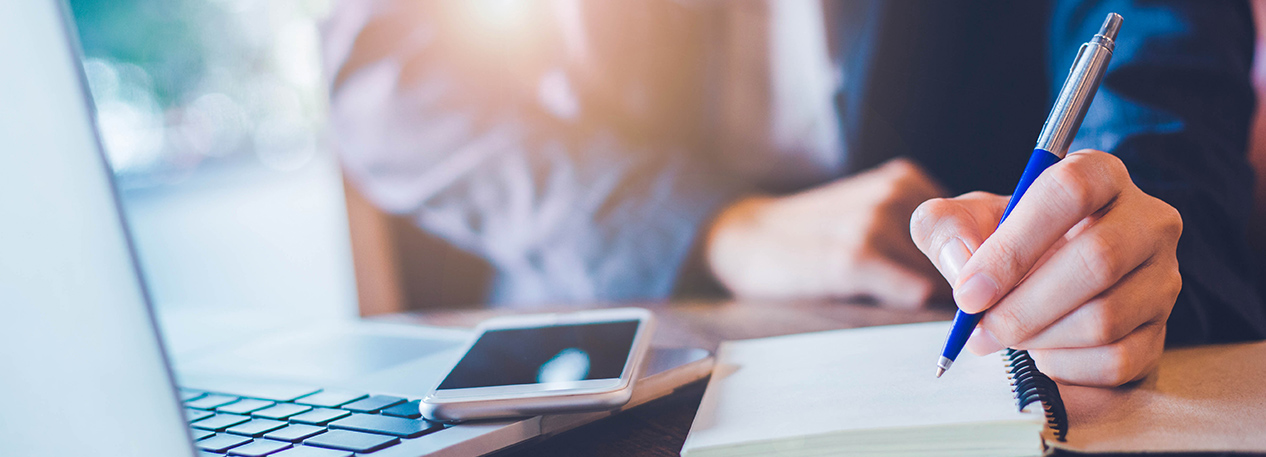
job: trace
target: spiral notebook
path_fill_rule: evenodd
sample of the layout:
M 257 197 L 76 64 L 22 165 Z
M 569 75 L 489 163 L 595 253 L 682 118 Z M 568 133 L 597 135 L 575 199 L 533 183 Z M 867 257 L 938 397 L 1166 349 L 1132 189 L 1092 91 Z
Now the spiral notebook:
M 723 343 L 718 351 L 716 366 L 681 454 L 686 457 L 864 455 L 1037 456 L 1049 446 L 1095 452 L 1180 451 L 1266 451 L 1266 434 L 1259 429 L 1266 421 L 1266 385 L 1258 379 L 1266 370 L 1266 342 L 1167 351 L 1157 373 L 1143 382 L 1112 390 L 1056 385 L 1039 372 L 1022 350 L 979 357 L 964 353 L 942 379 L 934 378 L 936 356 L 950 325 L 948 321 L 803 334 Z

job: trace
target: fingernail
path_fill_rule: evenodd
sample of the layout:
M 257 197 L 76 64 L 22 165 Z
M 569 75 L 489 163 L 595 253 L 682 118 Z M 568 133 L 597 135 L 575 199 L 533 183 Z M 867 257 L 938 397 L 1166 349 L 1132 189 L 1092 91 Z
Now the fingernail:
M 967 349 L 978 356 L 988 355 L 1001 350 L 1005 347 L 989 332 L 977 327 L 967 342 Z
M 984 273 L 976 273 L 960 286 L 954 290 L 954 298 L 959 308 L 968 313 L 977 313 L 982 311 L 992 304 L 998 293 L 999 289 L 997 282 Z
M 967 248 L 964 242 L 957 238 L 953 238 L 943 246 L 938 257 L 938 262 L 942 269 L 942 271 L 949 283 L 954 284 L 957 280 L 961 269 L 970 257 L 971 253 Z

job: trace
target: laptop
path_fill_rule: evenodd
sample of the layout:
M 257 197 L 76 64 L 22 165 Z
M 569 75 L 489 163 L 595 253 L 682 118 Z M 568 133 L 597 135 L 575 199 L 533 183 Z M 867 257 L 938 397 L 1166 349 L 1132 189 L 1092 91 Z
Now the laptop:
M 167 351 L 141 275 L 97 133 L 68 10 L 59 0 L 8 1 L 0 18 L 0 454 L 28 456 L 165 456 L 232 455 L 294 457 L 370 455 L 375 456 L 480 455 L 527 443 L 614 414 L 610 411 L 443 425 L 419 416 L 416 402 L 443 377 L 469 333 L 461 330 L 358 321 L 278 331 L 173 359 Z M 656 350 L 626 409 L 669 394 L 710 374 L 712 359 L 705 350 Z

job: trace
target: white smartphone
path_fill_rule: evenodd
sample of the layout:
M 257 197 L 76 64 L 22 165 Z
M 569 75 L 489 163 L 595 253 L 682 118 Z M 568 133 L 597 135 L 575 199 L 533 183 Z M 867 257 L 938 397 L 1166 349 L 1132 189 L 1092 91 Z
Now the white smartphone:
M 637 308 L 620 308 L 569 313 L 516 316 L 491 319 L 479 325 L 464 354 L 440 383 L 421 403 L 421 413 L 433 420 L 449 422 L 619 408 L 628 402 L 650 345 L 653 319 L 649 311 Z

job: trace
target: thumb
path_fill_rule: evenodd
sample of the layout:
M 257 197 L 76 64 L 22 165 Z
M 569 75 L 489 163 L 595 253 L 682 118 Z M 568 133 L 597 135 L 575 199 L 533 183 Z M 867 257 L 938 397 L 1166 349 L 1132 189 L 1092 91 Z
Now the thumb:
M 972 192 L 958 197 L 934 199 L 923 202 L 912 214 L 910 226 L 911 237 L 920 250 L 936 267 L 950 284 L 955 284 L 963 266 L 976 250 L 998 225 L 1007 204 L 1008 197 L 982 192 Z

